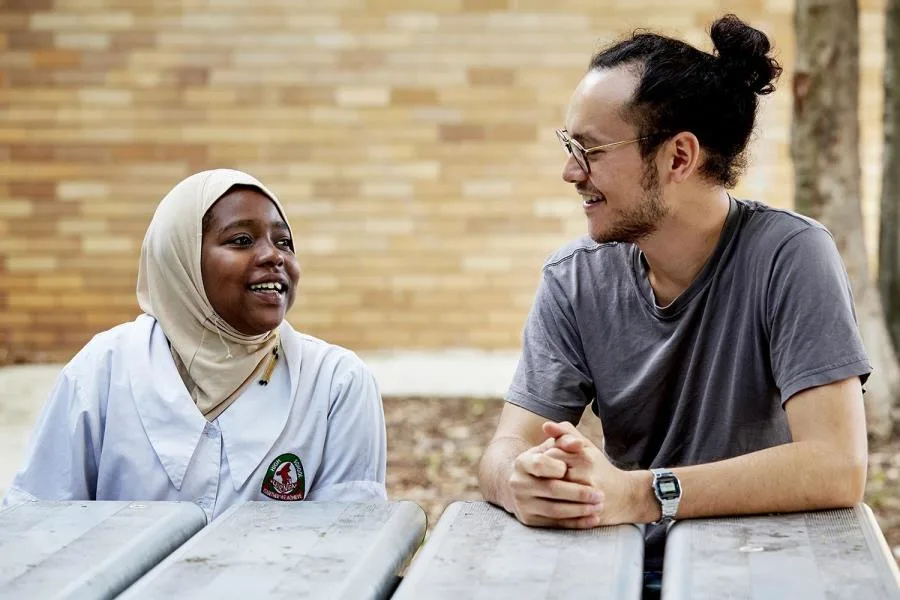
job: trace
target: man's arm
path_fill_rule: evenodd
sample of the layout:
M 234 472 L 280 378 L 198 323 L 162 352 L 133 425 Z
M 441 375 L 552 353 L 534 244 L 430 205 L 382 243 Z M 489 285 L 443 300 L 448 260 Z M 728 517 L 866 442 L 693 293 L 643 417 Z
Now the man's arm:
M 805 390 L 791 397 L 785 407 L 793 442 L 718 462 L 673 469 L 682 483 L 683 494 L 676 518 L 682 518 L 798 511 L 852 506 L 862 500 L 867 470 L 867 444 L 861 386 L 857 376 L 837 382 Z M 660 519 L 660 507 L 651 490 L 652 476 L 649 471 L 626 472 L 617 469 L 574 428 L 547 423 L 543 430 L 556 439 L 556 447 L 546 451 L 547 455 L 564 461 L 568 464 L 567 479 L 589 483 L 606 493 L 606 509 L 602 514 L 601 523 L 650 522 Z
M 505 403 L 497 429 L 480 462 L 479 479 L 482 492 L 486 499 L 512 513 L 525 525 L 576 528 L 596 527 L 599 523 L 598 512 L 602 510 L 603 493 L 583 483 L 565 481 L 566 464 L 545 454 L 555 441 L 544 434 L 542 428 L 545 418 L 510 403 Z

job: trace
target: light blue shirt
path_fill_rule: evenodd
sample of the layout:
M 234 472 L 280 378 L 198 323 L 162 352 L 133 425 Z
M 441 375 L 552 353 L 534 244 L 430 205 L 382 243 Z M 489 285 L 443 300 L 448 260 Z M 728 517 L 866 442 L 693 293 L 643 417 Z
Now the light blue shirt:
M 284 322 L 280 328 L 283 353 L 267 387 L 251 383 L 241 396 L 215 420 L 209 423 L 194 404 L 179 375 L 162 330 L 154 318 L 145 315 L 96 336 L 62 370 L 27 449 L 25 460 L 4 500 L 4 505 L 30 500 L 179 500 L 196 502 L 211 520 L 240 501 L 272 499 L 262 491 L 279 458 L 287 454 L 299 459 L 304 484 L 293 492 L 307 500 L 367 501 L 385 499 L 386 437 L 382 401 L 372 374 L 353 352 L 297 332 Z M 292 466 L 280 474 L 297 480 L 297 469 Z

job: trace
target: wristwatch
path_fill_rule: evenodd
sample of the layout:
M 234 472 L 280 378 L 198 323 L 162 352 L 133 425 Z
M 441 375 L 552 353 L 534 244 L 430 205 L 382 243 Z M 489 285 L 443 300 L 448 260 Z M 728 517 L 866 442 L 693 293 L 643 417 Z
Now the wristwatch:
M 682 488 L 679 480 L 675 474 L 670 470 L 666 469 L 650 469 L 653 476 L 652 488 L 655 496 L 661 505 L 661 510 L 662 514 L 661 519 L 656 523 L 669 523 L 675 518 L 682 495 Z

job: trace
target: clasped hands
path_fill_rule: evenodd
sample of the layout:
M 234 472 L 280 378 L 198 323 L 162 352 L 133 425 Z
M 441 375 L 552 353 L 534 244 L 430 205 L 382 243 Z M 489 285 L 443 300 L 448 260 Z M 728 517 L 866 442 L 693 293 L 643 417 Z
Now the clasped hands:
M 635 495 L 635 473 L 615 468 L 599 448 L 570 423 L 545 422 L 542 429 L 548 438 L 542 443 L 520 454 L 515 460 L 509 480 L 511 506 L 507 506 L 524 525 L 580 529 L 629 522 L 633 522 Z

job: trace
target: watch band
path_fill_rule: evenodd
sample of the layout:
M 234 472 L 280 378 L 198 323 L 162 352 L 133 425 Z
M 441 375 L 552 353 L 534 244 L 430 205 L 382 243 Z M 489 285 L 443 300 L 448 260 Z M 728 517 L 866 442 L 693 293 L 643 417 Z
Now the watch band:
M 660 503 L 661 509 L 661 519 L 656 523 L 668 523 L 674 520 L 681 500 L 682 492 L 680 481 L 674 473 L 668 469 L 650 469 L 653 476 L 652 488 L 654 495 Z

